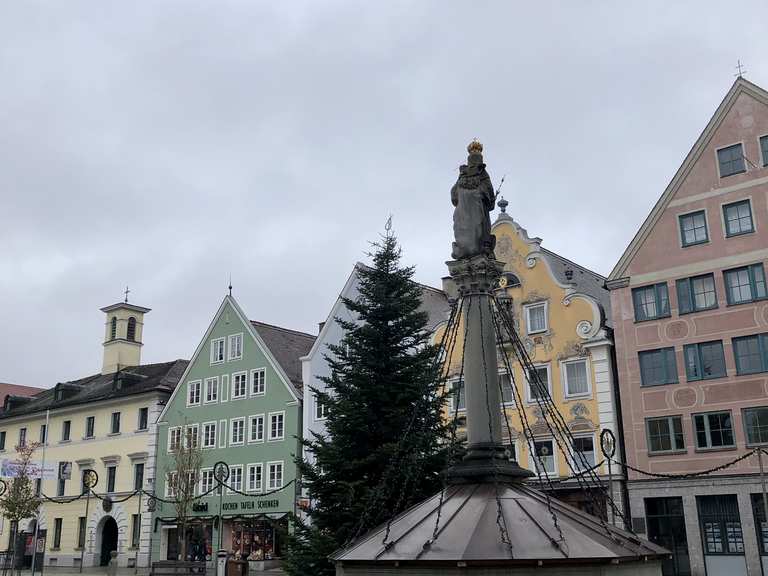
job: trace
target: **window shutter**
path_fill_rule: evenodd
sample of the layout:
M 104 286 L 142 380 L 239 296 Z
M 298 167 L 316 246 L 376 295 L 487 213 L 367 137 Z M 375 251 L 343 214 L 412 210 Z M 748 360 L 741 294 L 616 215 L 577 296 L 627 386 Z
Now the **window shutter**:
M 674 348 L 663 348 L 666 380 L 667 383 L 677 383 L 678 379 L 676 365 L 676 360 Z
M 687 313 L 692 311 L 690 285 L 690 279 L 685 279 L 677 280 L 676 283 L 678 303 L 678 313 L 681 314 Z
M 635 321 L 641 321 L 646 319 L 644 314 L 643 309 L 640 298 L 641 290 L 636 289 L 632 292 L 635 317 Z

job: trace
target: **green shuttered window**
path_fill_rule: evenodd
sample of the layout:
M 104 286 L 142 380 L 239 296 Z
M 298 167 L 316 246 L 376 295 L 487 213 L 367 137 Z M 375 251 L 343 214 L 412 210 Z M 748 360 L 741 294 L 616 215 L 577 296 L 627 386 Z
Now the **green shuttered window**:
M 639 352 L 639 359 L 641 375 L 641 386 L 651 386 L 675 383 L 678 382 L 675 353 L 673 347 Z
M 671 316 L 670 312 L 668 290 L 666 282 L 653 285 L 632 289 L 634 309 L 636 321 L 642 321 Z
M 768 334 L 755 335 L 736 338 L 732 340 L 737 373 L 738 375 L 756 373 L 768 371 Z
M 678 302 L 678 314 L 684 314 L 699 311 L 717 308 L 717 299 L 713 273 L 689 278 L 684 278 L 676 281 L 676 287 Z
M 766 285 L 764 269 L 762 263 L 724 271 L 724 281 L 726 288 L 727 304 L 738 304 L 750 302 L 766 298 Z
M 692 381 L 724 377 L 726 374 L 725 361 L 722 341 L 714 341 L 688 345 L 684 346 L 684 354 L 686 366 L 686 375 L 688 381 Z

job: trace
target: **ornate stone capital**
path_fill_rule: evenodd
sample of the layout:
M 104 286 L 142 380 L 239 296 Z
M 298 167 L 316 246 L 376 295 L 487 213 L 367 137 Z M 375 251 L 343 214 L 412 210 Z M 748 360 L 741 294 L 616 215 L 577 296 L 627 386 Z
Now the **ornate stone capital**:
M 446 262 L 451 276 L 456 284 L 460 297 L 475 293 L 483 293 L 490 294 L 497 286 L 498 280 L 504 269 L 504 263 L 484 255 L 478 255 L 470 258 Z

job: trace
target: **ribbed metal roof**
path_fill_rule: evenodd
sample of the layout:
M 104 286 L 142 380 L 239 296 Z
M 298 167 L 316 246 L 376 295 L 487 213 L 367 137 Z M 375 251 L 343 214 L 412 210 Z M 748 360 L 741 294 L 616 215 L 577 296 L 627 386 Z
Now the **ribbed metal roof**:
M 409 564 L 413 562 L 422 565 L 449 564 L 456 566 L 457 562 L 484 566 L 525 564 L 534 565 L 602 563 L 651 560 L 669 555 L 665 549 L 605 523 L 590 515 L 553 498 L 549 501 L 559 527 L 555 526 L 545 495 L 521 481 L 497 486 L 492 483 L 450 486 L 446 489 L 436 539 L 431 542 L 440 503 L 440 494 L 436 495 L 406 511 L 392 522 L 387 546 L 382 543 L 386 526 L 379 527 L 334 555 L 333 559 L 344 564 Z M 499 526 L 497 492 L 509 541 L 503 543 Z

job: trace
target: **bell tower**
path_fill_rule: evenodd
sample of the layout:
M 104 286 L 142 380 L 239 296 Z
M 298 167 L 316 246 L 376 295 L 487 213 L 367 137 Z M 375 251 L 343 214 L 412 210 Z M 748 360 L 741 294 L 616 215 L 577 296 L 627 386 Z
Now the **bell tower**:
M 102 374 L 111 374 L 127 366 L 135 366 L 140 365 L 143 330 L 143 317 L 151 309 L 124 302 L 120 302 L 100 309 L 105 313 L 105 330 Z

